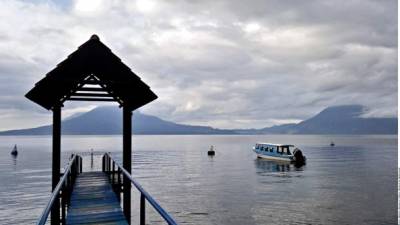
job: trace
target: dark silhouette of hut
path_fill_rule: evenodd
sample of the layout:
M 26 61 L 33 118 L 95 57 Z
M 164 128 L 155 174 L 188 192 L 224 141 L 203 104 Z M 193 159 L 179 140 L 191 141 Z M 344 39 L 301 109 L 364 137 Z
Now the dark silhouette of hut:
M 110 50 L 107 46 L 102 43 L 97 35 L 92 35 L 90 39 L 82 45 L 66 59 L 60 63 L 41 80 L 26 94 L 27 98 L 47 109 L 53 111 L 52 172 L 52 189 L 53 191 L 60 179 L 61 124 L 61 109 L 65 101 L 113 101 L 118 103 L 123 109 L 123 166 L 130 174 L 131 170 L 131 159 L 132 111 L 158 98 L 143 81 Z M 123 206 L 125 217 L 130 221 L 130 193 L 131 185 L 130 181 L 124 179 L 123 190 L 124 197 Z M 59 206 L 57 210 L 52 210 L 52 223 L 59 219 Z

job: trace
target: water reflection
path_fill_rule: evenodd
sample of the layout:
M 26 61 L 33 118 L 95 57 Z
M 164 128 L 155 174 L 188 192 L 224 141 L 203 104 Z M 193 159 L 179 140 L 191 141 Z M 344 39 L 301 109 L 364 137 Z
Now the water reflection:
M 13 164 L 13 170 L 16 171 L 17 169 L 17 155 L 11 155 L 12 160 Z
M 280 161 L 276 161 L 258 158 L 254 160 L 254 162 L 257 172 L 280 172 L 299 171 L 303 171 L 304 167 L 304 165 L 296 164 L 288 162 Z

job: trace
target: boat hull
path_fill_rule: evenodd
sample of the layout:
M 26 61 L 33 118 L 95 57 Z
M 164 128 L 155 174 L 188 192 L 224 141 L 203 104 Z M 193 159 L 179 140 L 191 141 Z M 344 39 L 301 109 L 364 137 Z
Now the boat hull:
M 281 161 L 287 162 L 291 162 L 295 161 L 293 159 L 280 157 L 272 156 L 256 153 L 258 158 L 266 159 L 270 160 Z

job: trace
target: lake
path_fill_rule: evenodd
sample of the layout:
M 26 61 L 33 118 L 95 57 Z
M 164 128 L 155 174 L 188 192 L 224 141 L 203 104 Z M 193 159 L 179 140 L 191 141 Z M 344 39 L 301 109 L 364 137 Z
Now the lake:
M 133 137 L 133 155 L 132 174 L 154 198 L 181 224 L 312 224 L 397 224 L 397 166 L 397 135 L 339 136 L 305 135 L 262 135 L 258 136 L 188 135 L 174 136 L 138 135 Z M 50 196 L 51 182 L 51 136 L 1 136 L 0 144 L 0 224 L 33 224 L 38 219 Z M 96 151 L 108 151 L 118 159 L 122 157 L 122 136 L 62 136 L 62 165 L 65 165 L 69 152 Z M 301 149 L 307 157 L 307 164 L 299 169 L 292 165 L 257 159 L 251 148 L 258 141 L 277 143 L 294 144 Z M 138 193 L 133 189 L 132 222 L 138 221 Z M 100 169 L 100 159 L 96 157 L 92 169 L 89 157 L 84 157 L 84 171 Z M 162 224 L 160 218 L 147 206 L 150 224 Z M 15 159 L 9 154 L 14 144 L 18 144 L 19 154 Z M 210 145 L 215 145 L 216 155 L 212 157 L 206 156 Z M 331 140 L 337 144 L 334 148 L 329 146 Z

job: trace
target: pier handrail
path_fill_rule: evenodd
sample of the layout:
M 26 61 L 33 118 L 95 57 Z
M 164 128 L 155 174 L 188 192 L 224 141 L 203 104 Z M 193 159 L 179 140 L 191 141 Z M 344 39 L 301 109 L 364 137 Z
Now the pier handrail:
M 117 169 L 118 171 L 118 177 L 120 173 L 119 170 L 124 175 L 124 177 L 128 178 L 131 182 L 141 194 L 140 205 L 140 225 L 145 224 L 145 201 L 143 200 L 147 199 L 147 200 L 165 221 L 166 222 L 170 225 L 176 225 L 178 224 L 159 204 L 132 176 L 129 172 L 124 169 L 120 164 L 113 159 L 109 153 L 105 153 L 103 157 L 103 171 L 108 172 L 112 172 L 113 180 L 114 183 L 114 179 L 115 169 Z M 118 181 L 120 181 L 119 177 L 118 179 Z M 111 167 L 111 163 L 112 161 L 112 165 Z
M 66 168 L 65 169 L 62 177 L 55 188 L 50 197 L 50 198 L 37 223 L 37 225 L 45 225 L 49 215 L 54 206 L 55 201 L 60 201 L 59 196 L 60 198 L 60 192 L 64 192 L 66 186 L 71 186 L 73 183 L 76 176 L 76 173 L 81 173 L 82 171 L 82 158 L 76 154 L 72 154 L 69 162 Z M 62 204 L 63 208 L 64 206 L 64 201 Z M 67 184 L 65 183 L 68 182 Z M 64 216 L 64 211 L 63 214 Z

